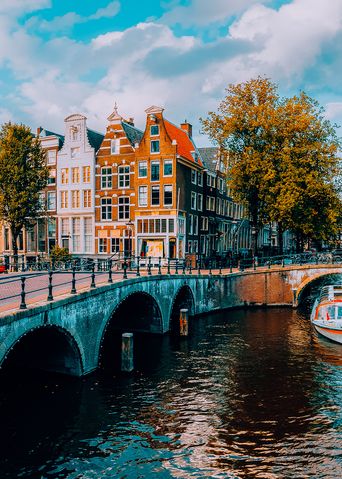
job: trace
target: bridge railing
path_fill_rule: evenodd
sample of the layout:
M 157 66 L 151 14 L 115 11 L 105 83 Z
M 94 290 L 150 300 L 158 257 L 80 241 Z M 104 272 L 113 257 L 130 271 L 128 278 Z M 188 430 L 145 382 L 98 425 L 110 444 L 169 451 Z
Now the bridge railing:
M 299 255 L 289 255 L 266 257 L 249 257 L 245 258 L 229 257 L 206 257 L 200 255 L 183 258 L 144 257 L 131 255 L 112 259 L 100 259 L 78 258 L 70 261 L 57 263 L 41 262 L 39 270 L 26 269 L 22 271 L 0 277 L 0 312 L 18 308 L 26 309 L 28 303 L 35 303 L 46 300 L 52 302 L 54 298 L 67 294 L 74 294 L 81 290 L 90 289 L 115 281 L 135 276 L 202 274 L 228 274 L 238 271 L 253 270 L 292 265 L 315 264 L 342 264 L 342 258 L 337 258 L 327 254 L 305 254 Z

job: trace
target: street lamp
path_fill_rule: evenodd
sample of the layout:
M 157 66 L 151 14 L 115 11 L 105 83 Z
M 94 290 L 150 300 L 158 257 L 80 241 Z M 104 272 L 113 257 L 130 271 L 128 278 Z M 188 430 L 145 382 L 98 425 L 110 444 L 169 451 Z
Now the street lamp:
M 130 257 L 132 253 L 132 228 L 134 225 L 130 218 L 129 220 L 126 224 L 126 225 L 128 229 L 128 251 Z

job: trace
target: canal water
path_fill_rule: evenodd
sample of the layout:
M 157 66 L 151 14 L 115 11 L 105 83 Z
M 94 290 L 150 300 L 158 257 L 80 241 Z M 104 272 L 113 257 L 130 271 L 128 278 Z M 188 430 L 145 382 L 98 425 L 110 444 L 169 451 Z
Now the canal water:
M 193 319 L 189 339 L 166 337 L 136 337 L 136 371 L 130 376 L 122 376 L 109 366 L 84 380 L 25 372 L 24 376 L 13 372 L 1 376 L 0 409 L 0 478 L 44 479 L 49 478 L 90 479 L 115 478 L 125 479 L 174 478 L 286 478 L 315 478 L 340 479 L 342 475 L 342 347 L 318 338 L 311 329 L 307 313 L 285 309 L 235 310 Z

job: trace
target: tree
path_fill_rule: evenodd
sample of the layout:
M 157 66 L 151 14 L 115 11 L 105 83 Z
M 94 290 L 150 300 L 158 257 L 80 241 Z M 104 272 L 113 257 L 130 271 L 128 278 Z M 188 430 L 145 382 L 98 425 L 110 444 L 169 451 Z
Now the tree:
M 0 130 L 0 219 L 9 225 L 12 237 L 12 246 L 15 264 L 17 267 L 18 255 L 18 248 L 17 239 L 23 228 L 32 225 L 32 221 L 42 215 L 42 206 L 40 202 L 40 193 L 47 184 L 49 173 L 46 164 L 45 153 L 38 138 L 34 138 L 29 127 L 17 124 L 5 123 Z
M 267 185 L 272 177 L 272 161 L 274 150 L 274 129 L 278 121 L 276 114 L 279 98 L 275 86 L 270 80 L 258 77 L 247 82 L 236 85 L 230 85 L 227 90 L 227 95 L 219 106 L 218 113 L 210 112 L 208 119 L 201 119 L 203 130 L 220 149 L 226 151 L 228 160 L 228 169 L 229 173 L 228 182 L 234 198 L 247 206 L 254 231 L 252 249 L 254 254 L 256 250 L 256 241 L 260 228 L 267 220 Z
M 50 254 L 51 261 L 56 262 L 66 262 L 70 261 L 72 257 L 71 255 L 66 248 L 61 247 L 58 245 L 56 245 L 51 249 Z
M 312 237 L 325 239 L 336 231 L 338 216 L 340 212 L 341 203 L 333 180 L 339 169 L 337 154 L 340 144 L 333 125 L 324 119 L 323 112 L 318 103 L 303 93 L 297 97 L 281 99 L 277 92 L 277 87 L 268 79 L 259 77 L 245 83 L 229 86 L 226 97 L 219 106 L 219 113 L 210 112 L 208 118 L 202 121 L 203 129 L 215 143 L 225 150 L 229 159 L 228 167 L 229 173 L 228 181 L 234 197 L 247 205 L 252 225 L 255 229 L 254 242 L 262 225 L 274 221 L 278 223 L 278 243 L 282 253 L 282 234 L 285 229 L 292 229 L 300 239 Z M 256 243 L 251 246 L 255 253 Z

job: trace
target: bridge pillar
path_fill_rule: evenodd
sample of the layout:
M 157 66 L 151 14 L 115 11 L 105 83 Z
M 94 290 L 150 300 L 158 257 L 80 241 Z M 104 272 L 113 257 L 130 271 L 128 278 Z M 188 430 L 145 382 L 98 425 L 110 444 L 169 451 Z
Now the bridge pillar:
M 292 288 L 293 296 L 292 304 L 293 308 L 297 308 L 298 306 L 298 305 L 297 288 Z
M 183 336 L 188 336 L 188 319 L 189 315 L 188 314 L 188 309 L 181 309 L 180 312 L 179 320 L 180 328 L 180 335 Z
M 122 334 L 121 357 L 121 370 L 124 372 L 129 372 L 133 371 L 134 367 L 133 358 L 133 334 L 131 333 L 125 333 L 123 334 Z

